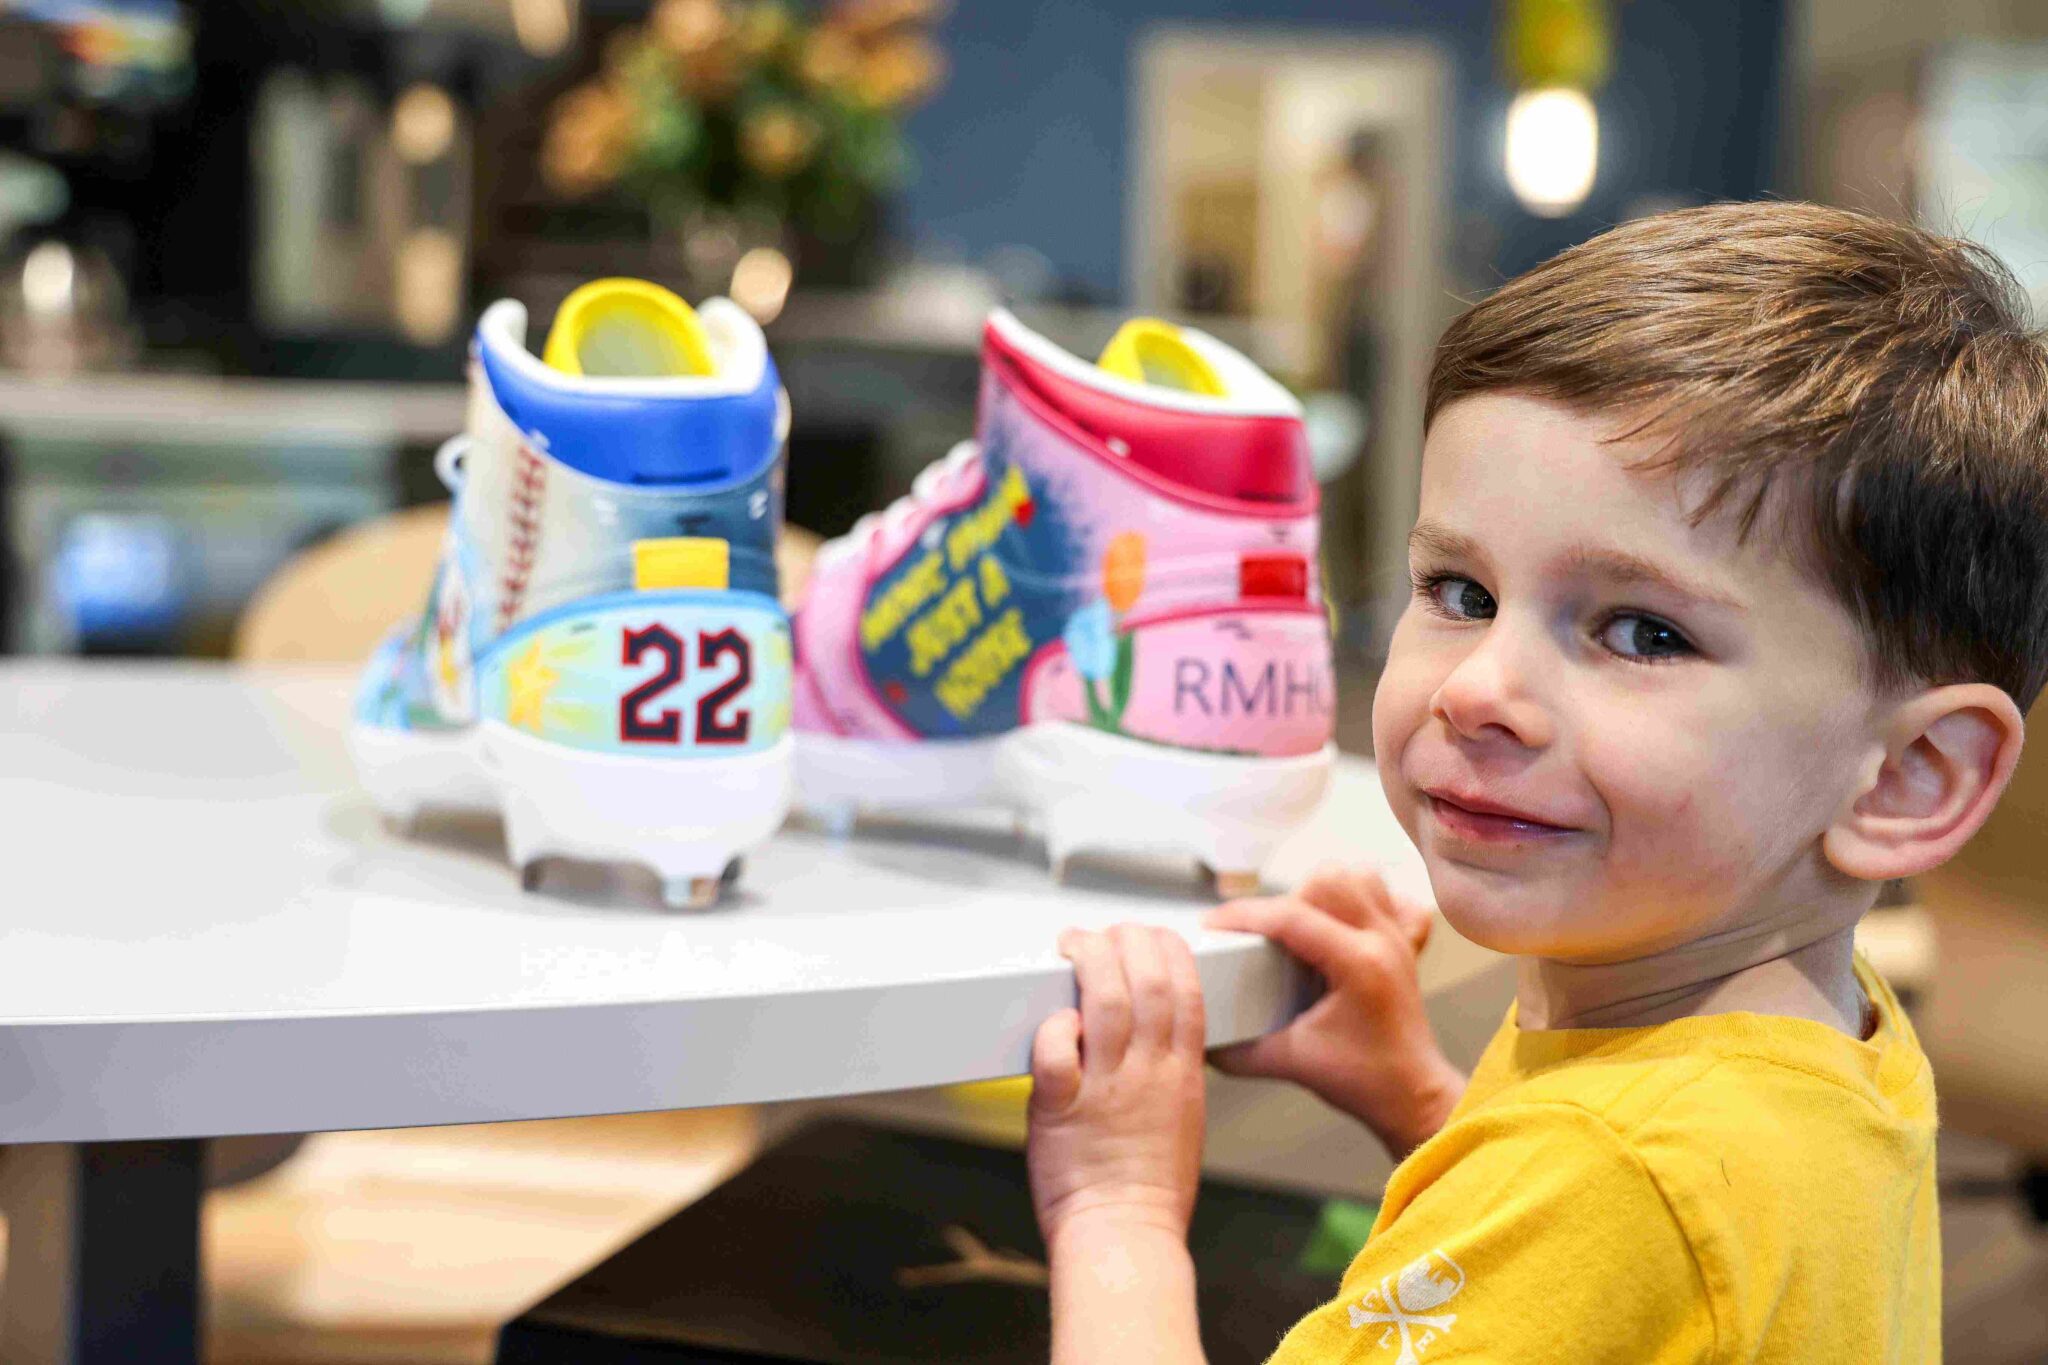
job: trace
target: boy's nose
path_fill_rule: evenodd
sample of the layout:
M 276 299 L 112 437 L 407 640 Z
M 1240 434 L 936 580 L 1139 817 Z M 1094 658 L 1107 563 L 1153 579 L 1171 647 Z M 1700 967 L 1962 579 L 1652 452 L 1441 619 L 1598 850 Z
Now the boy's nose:
M 1541 703 L 1531 687 L 1534 661 L 1529 659 L 1513 632 L 1497 620 L 1477 645 L 1446 676 L 1431 699 L 1431 714 L 1464 738 L 1476 741 L 1497 740 L 1532 749 L 1546 748 L 1555 738 L 1555 723 L 1548 708 Z

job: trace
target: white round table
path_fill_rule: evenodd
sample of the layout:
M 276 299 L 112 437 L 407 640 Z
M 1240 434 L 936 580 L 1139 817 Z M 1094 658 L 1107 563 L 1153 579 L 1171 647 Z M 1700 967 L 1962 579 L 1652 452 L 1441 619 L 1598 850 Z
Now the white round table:
M 22 1201 L 40 1202 L 40 1228 L 65 1243 L 85 1243 L 92 1233 L 95 1189 L 123 1189 L 123 1227 L 147 1195 L 95 1164 L 107 1151 L 188 1153 L 197 1145 L 165 1141 L 244 1133 L 447 1124 L 804 1098 L 971 1080 L 1027 1070 L 1038 1024 L 1074 999 L 1072 969 L 1054 952 L 1065 925 L 1168 924 L 1190 938 L 1203 978 L 1212 1045 L 1246 1038 L 1280 1025 L 1309 1000 L 1312 984 L 1283 954 L 1255 937 L 1203 931 L 1199 916 L 1210 903 L 1190 866 L 1137 859 L 1082 859 L 1065 886 L 1049 877 L 1042 847 L 1001 818 L 863 825 L 849 837 L 793 825 L 750 858 L 739 891 L 708 912 L 662 910 L 652 881 L 613 870 L 557 865 L 539 890 L 524 894 L 504 860 L 495 819 L 433 818 L 410 838 L 388 831 L 356 788 L 342 748 L 350 679 L 334 672 L 256 672 L 200 666 L 12 663 L 0 668 L 0 1144 L 33 1144 L 0 1163 L 13 1196 L 3 1344 L 49 1314 L 27 1303 L 31 1267 L 64 1259 L 22 1235 Z M 1398 887 L 1425 892 L 1419 859 L 1388 812 L 1369 763 L 1348 757 L 1339 766 L 1329 802 L 1268 870 L 1278 884 L 1337 857 L 1380 864 Z M 43 1355 L 100 1359 L 79 1344 L 91 1305 Z M 79 1302 L 82 1288 L 47 1265 L 57 1299 Z

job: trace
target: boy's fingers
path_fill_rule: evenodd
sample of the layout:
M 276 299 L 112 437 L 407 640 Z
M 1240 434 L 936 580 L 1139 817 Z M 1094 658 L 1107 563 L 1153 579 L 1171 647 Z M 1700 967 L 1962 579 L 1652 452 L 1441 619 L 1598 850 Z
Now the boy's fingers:
M 1033 1083 L 1032 1094 L 1034 1104 L 1055 1110 L 1064 1109 L 1078 1095 L 1081 1079 L 1080 1039 L 1081 1019 L 1077 1010 L 1065 1009 L 1054 1014 L 1041 1025 L 1034 1038 L 1031 1062 Z
M 1264 932 L 1255 926 L 1264 923 L 1272 908 L 1286 903 L 1290 897 L 1254 897 L 1227 902 L 1207 912 L 1202 921 L 1205 928 L 1251 932 Z
M 1345 979 L 1359 949 L 1360 932 L 1327 914 L 1287 897 L 1266 901 L 1237 903 L 1232 923 L 1214 925 L 1262 934 L 1333 982 Z
M 1419 956 L 1426 947 L 1431 935 L 1435 921 L 1435 911 L 1430 907 L 1404 903 L 1405 930 L 1415 953 Z
M 1070 931 L 1061 939 L 1060 950 L 1075 966 L 1083 1042 L 1082 1063 L 1084 1071 L 1093 1074 L 1115 1069 L 1121 1062 L 1129 1042 L 1132 1024 L 1132 1007 L 1121 961 L 1107 937 L 1091 931 Z
M 1218 928 L 1241 928 L 1245 926 L 1231 921 L 1237 906 L 1288 904 L 1303 906 L 1356 930 L 1383 927 L 1409 935 L 1408 925 L 1398 916 L 1397 907 L 1377 873 L 1353 871 L 1333 862 L 1320 866 L 1293 895 L 1232 902 L 1218 908 L 1205 919 L 1206 926 Z
M 1275 1033 L 1211 1051 L 1207 1058 L 1218 1070 L 1228 1075 L 1247 1077 L 1262 1077 L 1282 1074 L 1278 1062 L 1285 1046 L 1279 1040 L 1281 1035 Z
M 1374 916 L 1374 909 L 1369 892 L 1370 884 L 1361 882 L 1361 875 L 1336 862 L 1321 864 L 1302 885 L 1298 894 L 1301 899 L 1355 928 L 1364 927 Z
M 1174 997 L 1173 1032 L 1170 1045 L 1177 1053 L 1200 1054 L 1206 1039 L 1205 1008 L 1199 972 L 1191 947 L 1177 934 L 1169 934 L 1162 944 Z
M 1131 1047 L 1162 1051 L 1169 1045 L 1173 1032 L 1175 1000 L 1160 936 L 1167 931 L 1126 923 L 1113 926 L 1108 937 L 1120 960 L 1131 1002 Z
M 1382 875 L 1372 869 L 1345 871 L 1329 891 L 1332 900 L 1340 900 L 1345 908 L 1331 912 L 1363 928 L 1379 927 L 1411 939 L 1413 935 L 1409 904 L 1392 895 Z

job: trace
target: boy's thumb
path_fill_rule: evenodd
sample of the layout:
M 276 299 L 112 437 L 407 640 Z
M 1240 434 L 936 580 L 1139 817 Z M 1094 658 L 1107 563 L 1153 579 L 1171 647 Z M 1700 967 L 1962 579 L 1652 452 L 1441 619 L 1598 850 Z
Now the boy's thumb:
M 1210 1064 L 1226 1075 L 1250 1077 L 1267 1077 L 1283 1075 L 1281 1033 L 1273 1033 L 1243 1042 L 1211 1050 L 1207 1055 Z

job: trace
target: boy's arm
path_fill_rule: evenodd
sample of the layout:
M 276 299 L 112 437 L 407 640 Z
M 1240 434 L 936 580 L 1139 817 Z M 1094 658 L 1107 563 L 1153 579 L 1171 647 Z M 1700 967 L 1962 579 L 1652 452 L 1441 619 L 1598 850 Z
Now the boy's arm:
M 1172 1365 L 1202 1361 L 1193 1267 L 1185 1243 L 1199 1175 L 1204 1116 L 1204 1021 L 1199 979 L 1188 944 L 1170 930 L 1121 925 L 1104 934 L 1068 931 L 1060 949 L 1075 965 L 1080 1004 L 1049 1019 L 1035 1038 L 1027 1152 L 1034 1203 L 1047 1250 L 1051 1279 L 1053 1362 L 1058 1365 L 1142 1359 Z
M 1392 896 L 1378 875 L 1326 866 L 1290 895 L 1228 903 L 1207 916 L 1207 927 L 1261 933 L 1322 975 L 1330 989 L 1317 1003 L 1281 1030 L 1215 1054 L 1217 1068 L 1231 1074 L 1276 1077 L 1300 1083 L 1332 1106 L 1359 1119 L 1378 1136 L 1398 1163 L 1441 1128 L 1466 1087 L 1466 1079 L 1441 1053 L 1423 1007 L 1416 964 L 1433 925 L 1433 910 Z
M 1050 1250 L 1053 1365 L 1088 1365 L 1092 1362 L 1156 1361 L 1171 1365 L 1204 1361 L 1197 1319 L 1194 1270 L 1184 1237 L 1163 1228 L 1109 1224 L 1091 1228 L 1085 1219 L 1063 1232 L 1060 1247 Z
M 1332 1300 L 1298 1323 L 1271 1358 L 1271 1365 L 1312 1365 L 1340 1361 L 1576 1362 L 1683 1365 L 1756 1358 L 1758 1325 L 1770 1318 L 1715 1299 L 1732 1290 L 1738 1303 L 1783 1302 L 1785 1261 L 1756 1261 L 1749 1233 L 1774 1247 L 1811 1247 L 1825 1240 L 1787 1230 L 1812 1213 L 1778 1202 L 1763 1185 L 1732 1201 L 1718 1158 L 1724 1134 L 1690 1140 L 1670 1122 L 1658 1126 L 1656 1170 L 1603 1116 L 1569 1102 L 1539 1102 L 1493 1107 L 1460 1123 L 1458 1131 L 1420 1154 L 1390 1181 L 1378 1223 Z M 1677 1212 L 1702 1211 L 1720 1239 L 1697 1250 Z M 1778 1229 L 1738 1215 L 1767 1208 Z M 1802 1359 L 1850 1359 L 1816 1345 Z M 1799 1260 L 1809 1274 L 1828 1278 L 1820 1261 Z

